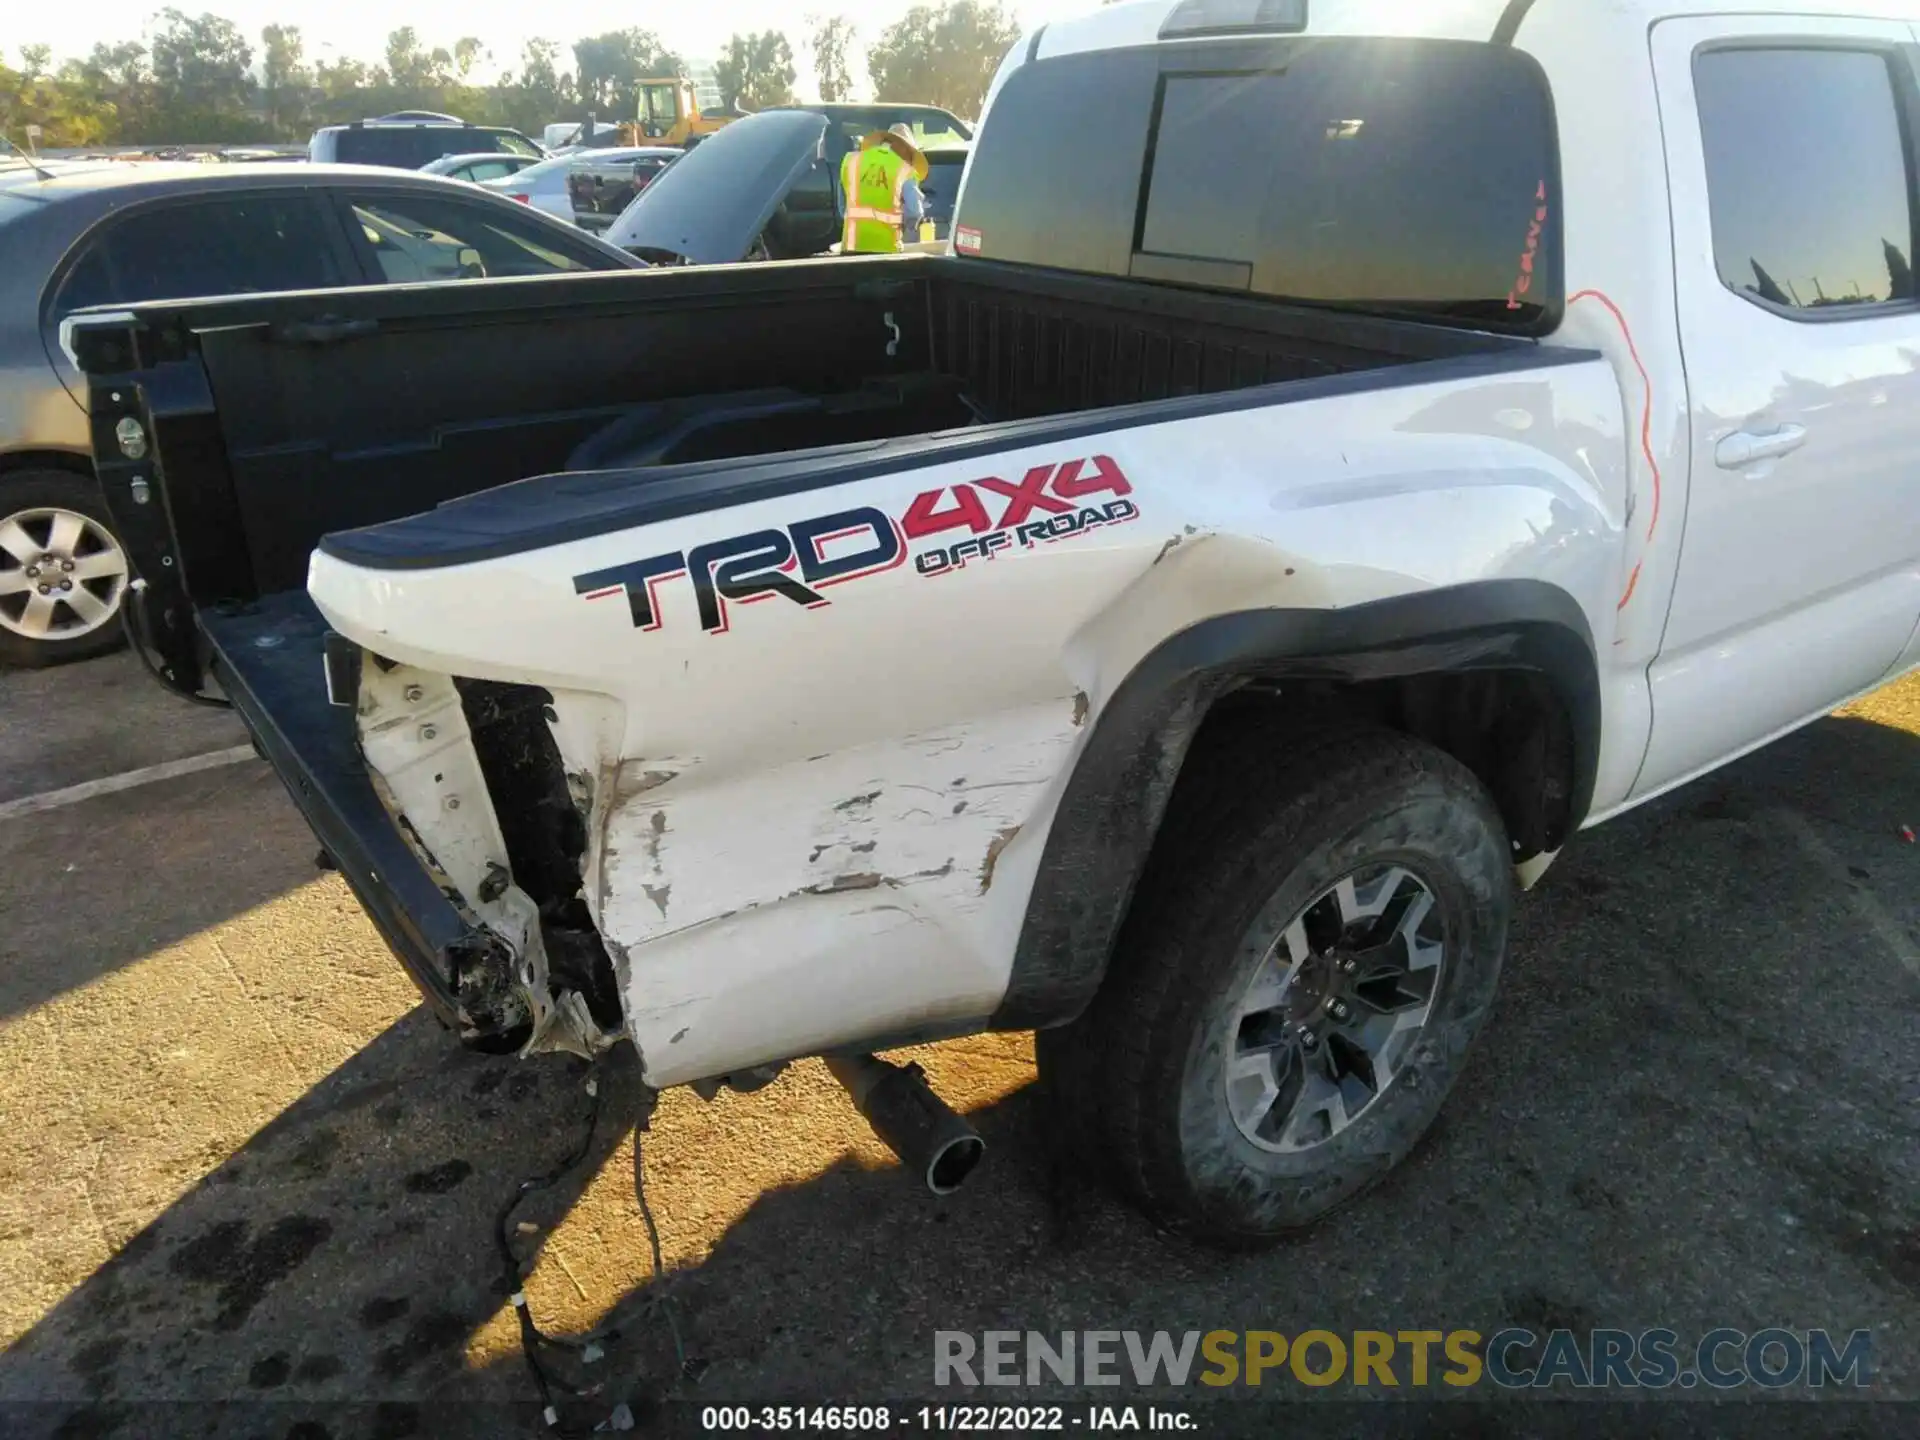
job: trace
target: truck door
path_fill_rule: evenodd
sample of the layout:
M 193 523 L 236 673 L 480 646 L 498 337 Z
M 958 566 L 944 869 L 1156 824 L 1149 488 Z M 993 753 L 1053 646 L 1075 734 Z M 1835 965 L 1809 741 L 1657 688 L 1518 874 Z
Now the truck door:
M 1653 667 L 1654 731 L 1635 795 L 1656 791 L 1814 716 L 1884 677 L 1907 643 L 1920 609 L 1920 309 L 1916 309 L 1914 140 L 1920 137 L 1915 51 L 1909 26 L 1855 19 L 1731 16 L 1662 22 L 1651 34 L 1671 191 L 1680 336 L 1692 402 L 1692 470 L 1679 569 L 1661 654 Z

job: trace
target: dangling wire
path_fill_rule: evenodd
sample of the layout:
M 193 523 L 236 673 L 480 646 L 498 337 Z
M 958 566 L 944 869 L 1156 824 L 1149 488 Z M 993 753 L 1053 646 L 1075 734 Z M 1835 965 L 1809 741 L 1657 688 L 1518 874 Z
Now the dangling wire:
M 641 1136 L 648 1122 L 643 1118 L 634 1133 L 634 1168 L 635 1190 L 650 1244 L 655 1286 L 659 1287 L 657 1302 L 666 1319 L 674 1346 L 677 1376 L 690 1377 L 689 1364 L 671 1295 L 665 1289 L 666 1280 L 662 1249 L 656 1223 L 646 1196 Z
M 540 1396 L 544 1421 L 552 1432 L 565 1437 L 586 1437 L 596 1432 L 563 1423 L 555 1401 L 556 1390 L 573 1399 L 598 1395 L 604 1385 L 577 1386 L 550 1372 L 542 1358 L 543 1348 L 563 1349 L 581 1354 L 585 1363 L 594 1363 L 623 1332 L 614 1326 L 578 1338 L 547 1335 L 535 1323 L 524 1288 L 520 1262 L 510 1242 L 510 1222 L 515 1209 L 531 1194 L 551 1188 L 581 1164 L 590 1151 L 600 1118 L 601 1092 L 597 1066 L 587 1072 L 586 1087 L 589 1098 L 585 1125 L 577 1143 L 551 1170 L 522 1182 L 497 1214 L 496 1239 L 519 1328 L 523 1353 Z M 636 1190 L 649 1241 L 656 1286 L 665 1286 L 665 1271 L 658 1229 L 644 1190 L 640 1133 L 637 1127 L 634 1135 Z M 648 1305 L 658 1304 L 665 1316 L 674 1347 L 678 1377 L 690 1374 L 681 1333 L 670 1297 L 661 1289 Z
M 518 1324 L 523 1353 L 541 1399 L 544 1420 L 550 1429 L 563 1436 L 587 1436 L 593 1431 L 565 1425 L 560 1419 L 553 1395 L 556 1388 L 575 1398 L 590 1392 L 549 1374 L 540 1356 L 541 1347 L 550 1346 L 584 1351 L 590 1341 L 546 1336 L 533 1320 L 519 1261 L 510 1243 L 509 1228 L 512 1214 L 529 1195 L 552 1187 L 574 1169 L 587 1155 L 599 1120 L 600 1092 L 597 1074 L 590 1071 L 586 1083 L 589 1100 L 585 1125 L 577 1143 L 550 1171 L 523 1181 L 499 1211 L 496 1220 L 496 1239 Z M 611 1331 L 604 1338 L 615 1338 Z

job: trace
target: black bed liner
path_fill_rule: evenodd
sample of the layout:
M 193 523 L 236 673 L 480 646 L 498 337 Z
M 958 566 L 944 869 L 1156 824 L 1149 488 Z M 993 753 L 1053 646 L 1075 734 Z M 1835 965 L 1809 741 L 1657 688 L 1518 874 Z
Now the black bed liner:
M 144 609 L 170 685 L 196 690 L 207 663 L 194 612 L 302 588 L 314 549 L 370 567 L 451 565 L 893 470 L 1144 425 L 1393 385 L 1542 366 L 1580 358 L 1529 340 L 1440 324 L 950 256 L 902 255 L 156 302 L 79 320 L 72 339 L 88 384 L 96 472 L 136 569 L 149 583 Z M 656 448 L 638 467 L 566 475 L 570 463 L 593 463 L 594 442 L 632 422 Z M 740 413 L 737 428 L 713 421 L 753 392 L 795 392 L 808 403 Z M 115 428 L 132 419 L 148 434 L 151 455 L 124 456 Z M 851 403 L 890 387 L 903 397 L 894 409 Z
M 1383 383 L 1411 385 L 1574 363 L 1590 358 L 1586 352 L 1518 346 L 1514 350 L 1399 367 L 1389 376 L 1368 372 L 1112 409 L 822 449 L 797 455 L 776 455 L 649 468 L 543 475 L 453 500 L 418 515 L 322 537 L 317 548 L 331 557 L 367 569 L 423 569 L 474 563 L 649 524 L 931 465 L 996 456 L 1011 448 L 1074 439 L 1271 404 L 1290 403 L 1375 389 Z

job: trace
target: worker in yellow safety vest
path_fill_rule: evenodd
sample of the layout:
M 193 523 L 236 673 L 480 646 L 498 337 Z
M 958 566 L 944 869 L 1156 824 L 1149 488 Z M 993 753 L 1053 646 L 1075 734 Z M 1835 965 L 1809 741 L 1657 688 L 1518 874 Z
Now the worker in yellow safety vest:
M 928 163 L 913 142 L 908 127 L 898 123 L 888 131 L 869 134 L 844 158 L 841 177 L 846 209 L 841 253 L 891 253 L 901 250 L 903 235 L 918 236 L 924 209 L 917 184 L 928 175 Z

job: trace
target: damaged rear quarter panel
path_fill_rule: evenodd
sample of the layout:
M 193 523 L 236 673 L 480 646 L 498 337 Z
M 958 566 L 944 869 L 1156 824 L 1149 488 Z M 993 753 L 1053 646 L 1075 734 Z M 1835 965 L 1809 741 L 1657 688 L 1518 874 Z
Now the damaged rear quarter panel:
M 627 956 L 622 982 L 627 1019 L 652 1084 L 678 1083 L 762 1060 L 770 1027 L 790 1054 L 805 1054 L 859 1036 L 929 1031 L 991 1014 L 1006 983 L 1006 927 L 1021 914 L 1030 877 L 1011 855 L 1023 830 L 1051 805 L 1049 793 L 1080 732 L 1070 694 L 1037 706 L 746 774 L 708 777 L 697 759 L 628 762 L 588 857 L 599 926 Z

